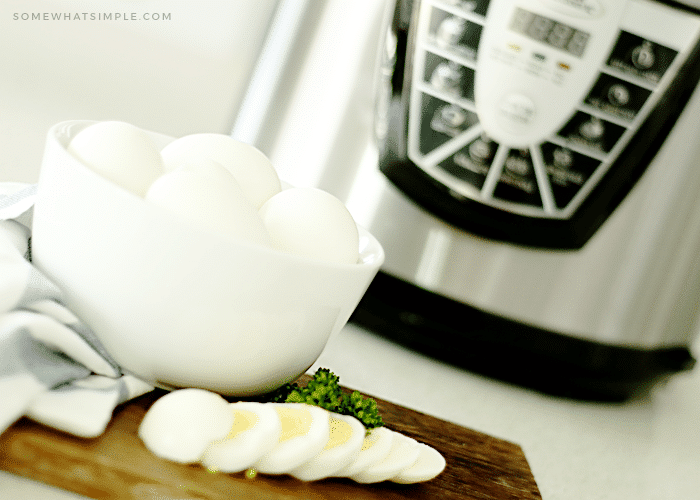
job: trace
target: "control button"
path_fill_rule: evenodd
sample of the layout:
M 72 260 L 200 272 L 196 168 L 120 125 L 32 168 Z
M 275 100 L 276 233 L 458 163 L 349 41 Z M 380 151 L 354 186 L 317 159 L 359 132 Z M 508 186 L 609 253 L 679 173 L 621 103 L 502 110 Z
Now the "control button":
M 461 127 L 467 121 L 467 112 L 458 106 L 451 104 L 440 107 L 435 114 L 432 122 L 431 123 L 433 129 L 435 130 L 447 128 L 451 130 L 459 130 L 458 127 Z
M 474 82 L 475 70 L 471 68 L 461 65 L 454 61 L 450 60 L 431 52 L 425 51 L 425 64 L 423 76 L 423 81 L 427 83 L 437 91 L 444 92 L 463 99 L 474 100 Z
M 611 151 L 626 129 L 622 126 L 579 111 L 573 117 L 561 130 L 558 135 L 573 144 L 578 145 L 591 150 L 606 153 Z
M 634 48 L 631 55 L 631 60 L 635 67 L 642 70 L 647 70 L 653 67 L 655 61 L 655 57 L 651 42 L 645 41 L 641 45 Z
M 421 154 L 426 154 L 475 125 L 478 121 L 477 115 L 458 106 L 427 94 L 421 94 L 421 119 L 420 135 L 418 139 L 419 150 Z
M 520 133 L 526 131 L 528 127 L 534 119 L 536 112 L 536 107 L 533 101 L 527 96 L 517 93 L 513 93 L 505 96 L 500 102 L 498 112 L 498 119 L 499 123 L 503 128 L 512 133 Z
M 632 120 L 641 109 L 651 94 L 651 90 L 643 88 L 607 74 L 600 74 L 598 79 L 589 93 L 584 102 L 588 105 L 600 110 L 610 115 L 626 120 Z
M 490 162 L 493 157 L 495 147 L 493 142 L 484 137 L 483 137 L 476 140 L 469 145 L 468 150 L 470 158 L 472 161 L 483 164 Z
M 460 9 L 466 12 L 472 12 L 479 15 L 483 16 L 485 15 L 489 5 L 489 0 L 460 0 L 459 5 Z
M 459 93 L 462 79 L 462 75 L 461 66 L 451 61 L 440 62 L 434 70 L 430 79 L 430 83 L 437 89 L 448 92 L 455 92 Z
M 607 61 L 608 66 L 622 72 L 645 80 L 654 84 L 658 83 L 670 66 L 677 55 L 677 51 L 628 32 L 622 31 L 617 40 Z
M 443 20 L 439 26 L 436 35 L 436 42 L 440 47 L 445 48 L 453 47 L 459 44 L 462 37 L 466 31 L 467 23 L 465 19 L 456 16 L 452 16 Z
M 567 170 L 571 168 L 574 162 L 574 158 L 573 154 L 571 150 L 567 148 L 557 147 L 552 153 L 553 166 L 559 169 Z
M 438 165 L 441 169 L 460 180 L 472 185 L 480 190 L 483 186 L 493 160 L 494 155 L 498 145 L 485 136 L 481 136 Z
M 599 161 L 564 147 L 547 142 L 541 146 L 542 155 L 556 207 L 562 209 L 566 207 L 602 162 Z
M 529 174 L 531 170 L 531 166 L 528 159 L 524 157 L 511 155 L 507 157 L 504 165 L 506 170 L 510 173 L 520 176 L 525 176 Z
M 627 87 L 622 84 L 618 83 L 610 86 L 608 90 L 607 96 L 610 103 L 616 106 L 624 106 L 628 104 L 630 100 L 630 93 Z
M 580 125 L 579 130 L 581 136 L 586 139 L 590 141 L 598 141 L 603 138 L 605 131 L 605 127 L 601 119 L 595 117 L 591 117 L 591 118 Z
M 433 44 L 440 49 L 447 51 L 457 57 L 471 61 L 476 61 L 479 43 L 483 29 L 482 26 L 458 15 L 454 15 L 434 6 L 431 11 L 430 25 L 427 37 L 428 44 Z
M 493 193 L 494 198 L 530 206 L 542 207 L 542 202 L 536 180 L 529 151 L 525 150 L 511 149 L 506 157 L 504 167 Z

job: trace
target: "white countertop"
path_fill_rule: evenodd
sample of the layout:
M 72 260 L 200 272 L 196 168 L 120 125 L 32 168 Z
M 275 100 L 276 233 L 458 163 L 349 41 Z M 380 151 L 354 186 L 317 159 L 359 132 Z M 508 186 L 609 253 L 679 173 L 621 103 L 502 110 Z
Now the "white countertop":
M 544 500 L 669 500 L 698 498 L 700 489 L 700 369 L 677 375 L 646 398 L 622 404 L 585 403 L 551 397 L 482 377 L 436 361 L 408 350 L 353 325 L 349 325 L 332 339 L 311 371 L 320 366 L 327 367 L 340 376 L 342 384 L 370 394 L 518 444 L 522 447 Z M 61 500 L 83 498 L 0 472 L 0 498 Z

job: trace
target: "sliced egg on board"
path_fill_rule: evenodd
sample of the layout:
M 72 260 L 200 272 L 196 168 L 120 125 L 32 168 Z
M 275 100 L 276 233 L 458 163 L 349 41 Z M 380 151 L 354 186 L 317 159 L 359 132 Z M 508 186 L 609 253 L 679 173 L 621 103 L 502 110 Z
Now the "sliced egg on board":
M 287 473 L 311 459 L 320 452 L 327 445 L 330 435 L 330 414 L 324 409 L 302 403 L 269 403 L 277 413 L 281 424 L 281 432 L 278 442 L 273 449 L 262 456 L 252 467 L 260 473 L 280 474 Z
M 331 475 L 338 477 L 350 477 L 383 460 L 390 453 L 395 432 L 385 427 L 373 428 L 369 433 L 365 434 L 358 456 L 346 466 Z
M 263 153 L 253 146 L 239 141 L 225 134 L 211 133 L 198 133 L 181 137 L 168 144 L 160 152 L 167 171 L 176 169 L 183 164 L 205 158 L 218 162 L 231 172 L 241 187 L 245 195 L 257 210 L 271 197 L 281 190 L 281 183 L 274 167 L 270 161 Z
M 322 450 L 310 460 L 289 472 L 292 476 L 304 481 L 311 481 L 320 479 L 330 476 L 356 459 L 360 452 L 366 432 L 364 425 L 354 417 L 330 412 L 330 433 L 328 441 Z
M 68 151 L 89 167 L 104 177 L 139 196 L 144 196 L 151 183 L 164 172 L 164 166 L 159 150 L 145 131 L 133 125 L 117 121 L 105 121 L 93 124 L 80 131 L 69 143 Z
M 281 423 L 276 410 L 271 406 L 263 403 L 249 402 L 238 402 L 230 404 L 229 408 L 233 415 L 233 423 L 227 436 L 223 439 L 211 443 L 205 451 L 201 461 L 204 466 L 211 470 L 216 470 L 226 473 L 240 472 L 249 468 L 263 455 L 272 450 L 279 441 L 282 429 Z
M 360 421 L 353 417 L 334 413 L 318 407 L 301 403 L 265 403 L 247 402 L 229 403 L 218 394 L 199 389 L 181 389 L 167 394 L 154 403 L 142 421 L 138 433 L 148 449 L 159 457 L 182 463 L 200 462 L 210 470 L 231 473 L 250 469 L 269 474 L 289 474 L 303 481 L 311 481 L 329 477 L 347 477 L 359 483 L 374 483 L 384 481 L 406 484 L 430 480 L 442 472 L 446 465 L 445 459 L 437 450 L 412 438 L 383 427 L 373 429 L 368 434 Z
M 227 401 L 218 394 L 201 389 L 187 388 L 171 392 L 158 399 L 148 411 L 139 427 L 138 434 L 148 449 L 159 457 L 181 463 L 191 463 L 199 461 L 210 443 L 224 438 L 232 427 L 234 418 Z
M 419 453 L 418 458 L 414 464 L 408 468 L 403 470 L 396 476 L 390 479 L 393 482 L 405 484 L 427 481 L 439 475 L 446 468 L 446 460 L 437 450 L 423 443 L 419 443 Z
M 391 450 L 386 457 L 377 463 L 370 466 L 351 476 L 351 479 L 359 483 L 373 483 L 388 480 L 396 476 L 402 471 L 414 465 L 418 458 L 420 453 L 419 443 L 414 439 L 397 432 L 393 431 L 394 433 Z
M 270 237 L 256 209 L 245 196 L 234 176 L 216 161 L 201 158 L 190 163 L 184 163 L 180 168 L 166 173 L 155 180 L 146 193 L 145 200 L 197 225 L 203 226 L 224 237 L 234 237 L 271 247 Z

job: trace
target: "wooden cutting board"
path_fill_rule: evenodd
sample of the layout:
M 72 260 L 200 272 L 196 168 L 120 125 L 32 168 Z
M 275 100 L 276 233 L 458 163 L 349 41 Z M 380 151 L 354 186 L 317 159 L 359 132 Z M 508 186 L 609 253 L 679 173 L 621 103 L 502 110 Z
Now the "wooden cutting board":
M 33 422 L 25 418 L 17 422 L 0 437 L 0 469 L 96 499 L 182 500 L 189 499 L 284 500 L 300 499 L 315 500 L 327 499 L 382 500 L 416 499 L 541 500 L 541 496 L 524 454 L 518 445 L 409 409 L 375 398 L 386 426 L 435 447 L 446 458 L 447 466 L 443 473 L 431 481 L 410 485 L 401 485 L 388 482 L 364 485 L 345 479 L 335 478 L 306 483 L 286 475 L 276 476 L 259 474 L 253 479 L 247 479 L 243 473 L 233 474 L 213 473 L 198 465 L 183 465 L 160 459 L 148 451 L 137 436 L 137 429 L 148 408 L 164 392 L 157 390 L 120 406 L 115 410 L 114 418 L 103 435 L 90 439 L 80 438 Z

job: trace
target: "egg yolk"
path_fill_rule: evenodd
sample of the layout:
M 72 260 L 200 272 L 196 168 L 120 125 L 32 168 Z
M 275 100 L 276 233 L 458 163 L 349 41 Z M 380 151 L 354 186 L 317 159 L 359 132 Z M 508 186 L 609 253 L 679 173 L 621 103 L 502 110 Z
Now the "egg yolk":
M 365 451 L 372 447 L 378 440 L 377 435 L 373 436 L 369 433 L 364 439 L 361 447 L 361 451 Z
M 340 445 L 348 441 L 348 440 L 352 434 L 352 427 L 346 422 L 331 416 L 330 419 L 330 434 L 329 439 L 324 449 L 327 450 Z
M 304 409 L 299 408 L 279 407 L 276 410 L 280 419 L 281 427 L 281 435 L 279 441 L 282 442 L 300 436 L 308 434 L 313 420 L 310 412 Z
M 227 439 L 233 438 L 239 434 L 246 431 L 258 423 L 258 416 L 253 412 L 245 410 L 233 410 L 234 416 L 234 422 L 226 438 Z

